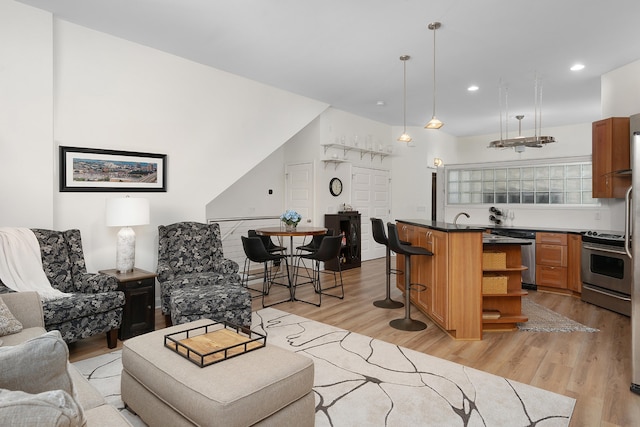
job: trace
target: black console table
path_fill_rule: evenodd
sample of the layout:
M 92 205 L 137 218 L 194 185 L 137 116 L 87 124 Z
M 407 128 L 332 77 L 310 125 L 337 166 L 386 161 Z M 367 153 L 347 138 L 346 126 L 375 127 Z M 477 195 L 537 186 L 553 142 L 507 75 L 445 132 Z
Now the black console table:
M 340 212 L 337 214 L 325 214 L 325 228 L 334 230 L 334 235 L 342 235 L 343 237 L 341 250 L 339 260 L 334 260 L 325 262 L 325 269 L 334 271 L 338 271 L 338 263 L 339 261 L 341 270 L 356 268 L 361 266 L 361 214 L 352 210 L 347 212 Z

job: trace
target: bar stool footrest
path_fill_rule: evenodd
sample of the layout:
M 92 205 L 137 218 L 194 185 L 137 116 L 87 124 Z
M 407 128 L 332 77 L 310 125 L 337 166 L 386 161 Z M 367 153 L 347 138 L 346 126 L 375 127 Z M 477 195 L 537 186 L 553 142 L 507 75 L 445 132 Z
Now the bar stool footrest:
M 415 283 L 410 285 L 410 289 L 415 291 L 418 292 L 422 292 L 426 290 L 427 288 L 427 286 L 422 284 Z

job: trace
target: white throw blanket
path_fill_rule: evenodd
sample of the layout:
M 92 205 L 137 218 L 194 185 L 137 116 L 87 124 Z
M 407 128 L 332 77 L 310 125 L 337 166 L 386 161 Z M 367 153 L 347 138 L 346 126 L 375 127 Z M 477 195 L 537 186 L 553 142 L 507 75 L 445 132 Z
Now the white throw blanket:
M 9 288 L 17 292 L 26 291 L 36 291 L 43 300 L 57 299 L 69 295 L 53 288 L 45 274 L 43 269 L 39 243 L 35 235 L 29 228 L 0 227 L 0 280 Z

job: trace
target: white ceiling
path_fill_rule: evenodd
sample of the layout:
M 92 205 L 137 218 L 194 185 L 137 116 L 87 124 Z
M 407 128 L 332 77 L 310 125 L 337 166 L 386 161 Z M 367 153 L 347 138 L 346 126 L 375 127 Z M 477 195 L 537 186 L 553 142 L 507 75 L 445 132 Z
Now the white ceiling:
M 534 79 L 536 75 L 542 80 L 542 122 L 545 127 L 590 122 L 600 118 L 600 75 L 640 59 L 640 0 L 225 0 L 18 0 L 23 3 L 50 11 L 61 19 L 104 32 L 327 103 L 339 109 L 388 124 L 402 126 L 402 54 L 412 55 L 407 64 L 407 126 L 423 126 L 432 116 L 433 34 L 427 27 L 429 22 L 440 21 L 442 26 L 436 33 L 436 57 L 437 115 L 445 124 L 441 131 L 458 136 L 475 135 L 500 132 L 498 87 L 501 80 L 508 86 L 509 126 L 512 131 L 518 128 L 514 115 L 524 114 L 523 129 L 533 129 Z M 570 72 L 569 67 L 576 62 L 583 62 L 587 68 L 580 72 Z M 465 89 L 473 83 L 481 89 L 472 94 Z M 377 101 L 385 101 L 384 107 L 376 106 Z

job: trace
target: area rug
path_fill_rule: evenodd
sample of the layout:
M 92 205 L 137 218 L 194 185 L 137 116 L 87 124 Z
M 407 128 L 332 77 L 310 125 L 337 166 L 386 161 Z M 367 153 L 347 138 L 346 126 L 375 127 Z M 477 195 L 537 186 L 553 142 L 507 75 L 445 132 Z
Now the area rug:
M 588 332 L 599 332 L 598 329 L 591 328 L 570 319 L 541 305 L 534 302 L 528 298 L 522 298 L 522 313 L 529 318 L 527 322 L 517 324 L 519 330 L 523 331 L 542 332 L 573 332 L 577 331 Z
M 568 426 L 575 403 L 574 399 L 371 338 L 271 308 L 254 312 L 253 329 L 267 333 L 267 345 L 276 345 L 307 356 L 314 360 L 315 370 L 316 426 L 544 426 Z M 124 411 L 119 394 L 120 351 L 74 363 L 92 383 L 107 396 L 110 403 Z

